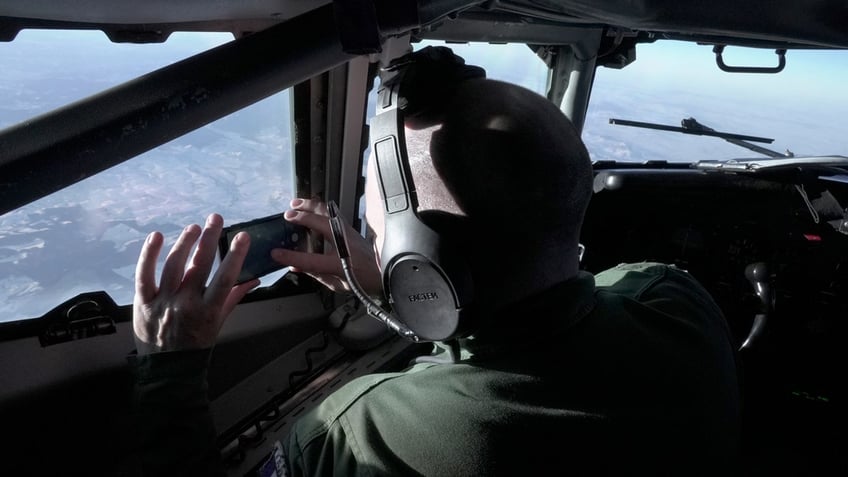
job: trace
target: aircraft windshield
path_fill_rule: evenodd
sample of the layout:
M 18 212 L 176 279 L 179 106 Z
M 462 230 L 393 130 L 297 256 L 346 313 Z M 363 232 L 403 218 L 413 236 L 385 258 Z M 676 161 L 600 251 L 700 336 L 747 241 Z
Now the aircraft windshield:
M 764 156 L 713 137 L 698 136 L 608 124 L 610 118 L 640 121 L 680 127 L 682 119 L 695 118 L 699 123 L 719 131 L 775 139 L 772 144 L 757 144 L 781 153 L 792 152 L 796 156 L 848 154 L 848 137 L 844 133 L 844 113 L 848 108 L 848 98 L 842 85 L 848 74 L 848 51 L 791 50 L 786 53 L 786 68 L 779 74 L 727 73 L 717 68 L 711 46 L 672 41 L 658 41 L 637 46 L 637 61 L 620 70 L 601 68 L 597 71 L 583 136 L 593 160 L 694 162 L 700 160 L 724 160 L 738 158 L 764 158 Z M 726 64 L 750 66 L 774 66 L 778 62 L 773 50 L 761 50 L 727 47 L 724 57 Z
M 775 139 L 772 144 L 759 144 L 782 154 L 789 150 L 797 156 L 848 154 L 848 136 L 844 135 L 843 116 L 848 107 L 848 95 L 844 94 L 843 79 L 848 77 L 848 51 L 790 50 L 786 55 L 787 65 L 780 74 L 733 74 L 721 71 L 716 65 L 712 46 L 678 41 L 658 41 L 637 46 L 637 60 L 623 69 L 598 68 L 582 136 L 593 160 L 636 162 L 656 161 L 685 162 L 766 157 L 715 138 L 613 125 L 608 122 L 612 118 L 655 123 L 679 127 L 683 119 L 694 118 L 700 123 L 718 131 Z M 545 95 L 547 69 L 542 61 L 525 45 L 472 44 L 446 44 L 469 63 L 486 67 L 488 77 L 518 84 Z M 774 50 L 727 47 L 723 56 L 727 65 L 774 66 L 778 62 Z M 444 42 L 422 42 L 418 48 L 428 45 L 444 45 Z
M 105 289 L 119 304 L 132 303 L 135 262 L 143 239 L 153 230 L 164 232 L 168 248 L 187 223 L 203 223 L 207 214 L 218 211 L 229 224 L 279 212 L 288 206 L 293 188 L 291 160 L 289 98 L 285 91 L 65 189 L 0 217 L 0 322 L 37 317 L 79 293 Z M 176 34 L 164 44 L 148 45 L 113 44 L 101 32 L 66 32 L 24 31 L 13 43 L 0 43 L 0 63 L 5 74 L 0 75 L 0 129 L 94 93 L 232 39 L 229 34 Z
M 186 223 L 202 223 L 207 213 L 220 211 L 228 224 L 284 211 L 292 193 L 289 97 L 283 92 L 80 183 L 0 217 L 0 322 L 36 317 L 81 292 L 105 290 L 121 305 L 132 301 L 134 266 L 141 241 L 152 230 L 164 231 L 169 245 Z M 842 121 L 848 102 L 840 81 L 848 75 L 847 52 L 789 50 L 786 69 L 777 75 L 724 73 L 716 67 L 711 47 L 670 41 L 638 46 L 637 61 L 621 70 L 598 69 L 583 135 L 593 160 L 686 162 L 763 157 L 715 138 L 611 125 L 609 119 L 614 118 L 679 126 L 682 119 L 691 118 L 718 131 L 775 138 L 769 149 L 793 152 L 796 156 L 848 154 L 848 141 Z M 101 32 L 24 31 L 12 43 L 0 43 L 0 128 L 6 127 L 232 39 L 224 34 L 176 34 L 163 45 L 130 45 L 110 43 Z M 525 45 L 448 44 L 469 63 L 485 66 L 489 77 L 519 84 L 544 95 L 547 69 L 542 61 Z M 727 64 L 774 65 L 777 60 L 772 50 L 727 49 L 725 57 Z

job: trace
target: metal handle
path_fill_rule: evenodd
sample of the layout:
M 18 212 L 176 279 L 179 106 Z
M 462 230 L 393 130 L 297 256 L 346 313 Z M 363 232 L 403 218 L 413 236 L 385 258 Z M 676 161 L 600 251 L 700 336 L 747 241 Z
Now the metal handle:
M 785 53 L 786 55 L 786 49 L 779 49 L 775 50 L 775 53 L 778 57 L 778 65 L 774 67 L 735 66 L 727 65 L 724 61 L 722 56 L 725 46 L 726 45 L 715 45 L 713 51 L 716 55 L 716 62 L 719 68 L 723 71 L 733 73 L 761 73 L 772 74 L 781 72 L 784 68 L 786 64 Z

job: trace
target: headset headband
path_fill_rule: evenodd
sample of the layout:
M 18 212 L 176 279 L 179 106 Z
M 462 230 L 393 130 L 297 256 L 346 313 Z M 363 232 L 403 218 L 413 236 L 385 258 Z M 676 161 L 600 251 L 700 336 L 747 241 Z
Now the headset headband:
M 377 115 L 371 121 L 372 150 L 385 216 L 385 238 L 381 256 L 383 284 L 399 320 L 423 340 L 440 341 L 456 338 L 468 331 L 468 320 L 464 311 L 471 298 L 471 280 L 467 268 L 461 258 L 439 234 L 423 223 L 417 213 L 418 201 L 408 159 L 405 140 L 403 115 L 400 110 L 400 90 L 404 72 L 400 71 L 390 80 L 385 82 L 378 93 Z

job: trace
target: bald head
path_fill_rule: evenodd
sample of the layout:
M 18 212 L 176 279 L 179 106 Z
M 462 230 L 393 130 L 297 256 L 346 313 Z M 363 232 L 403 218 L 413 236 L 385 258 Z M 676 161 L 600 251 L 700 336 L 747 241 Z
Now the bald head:
M 443 124 L 433 132 L 429 144 L 429 154 L 422 154 L 417 133 L 409 136 L 411 165 L 420 203 L 426 208 L 467 216 L 468 225 L 480 233 L 503 236 L 506 228 L 512 229 L 525 242 L 535 245 L 552 242 L 564 247 L 576 248 L 583 217 L 591 194 L 592 172 L 588 153 L 572 123 L 547 99 L 521 87 L 492 80 L 471 80 L 461 84 L 447 106 Z
M 454 95 L 446 100 L 444 120 L 440 125 L 416 131 L 407 129 L 406 136 L 410 167 L 419 205 L 418 210 L 421 219 L 453 245 L 467 262 L 474 284 L 476 303 L 490 309 L 496 309 L 575 276 L 578 271 L 578 241 L 583 217 L 591 195 L 592 171 L 588 153 L 572 123 L 547 99 L 521 87 L 491 80 L 468 80 L 459 84 Z M 366 187 L 366 217 L 376 235 L 377 250 L 383 250 L 383 206 L 372 160 Z

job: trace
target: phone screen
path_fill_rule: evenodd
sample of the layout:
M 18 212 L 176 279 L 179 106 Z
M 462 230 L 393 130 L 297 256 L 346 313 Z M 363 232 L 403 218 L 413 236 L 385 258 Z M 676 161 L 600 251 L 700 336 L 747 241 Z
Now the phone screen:
M 283 214 L 277 214 L 271 216 L 229 226 L 224 228 L 219 243 L 219 250 L 222 261 L 229 250 L 229 245 L 236 234 L 242 231 L 248 232 L 251 239 L 250 247 L 237 282 L 242 283 L 268 274 L 285 267 L 274 261 L 270 255 L 271 250 L 277 248 L 284 248 L 294 250 L 305 250 L 307 241 L 307 228 L 286 221 Z

